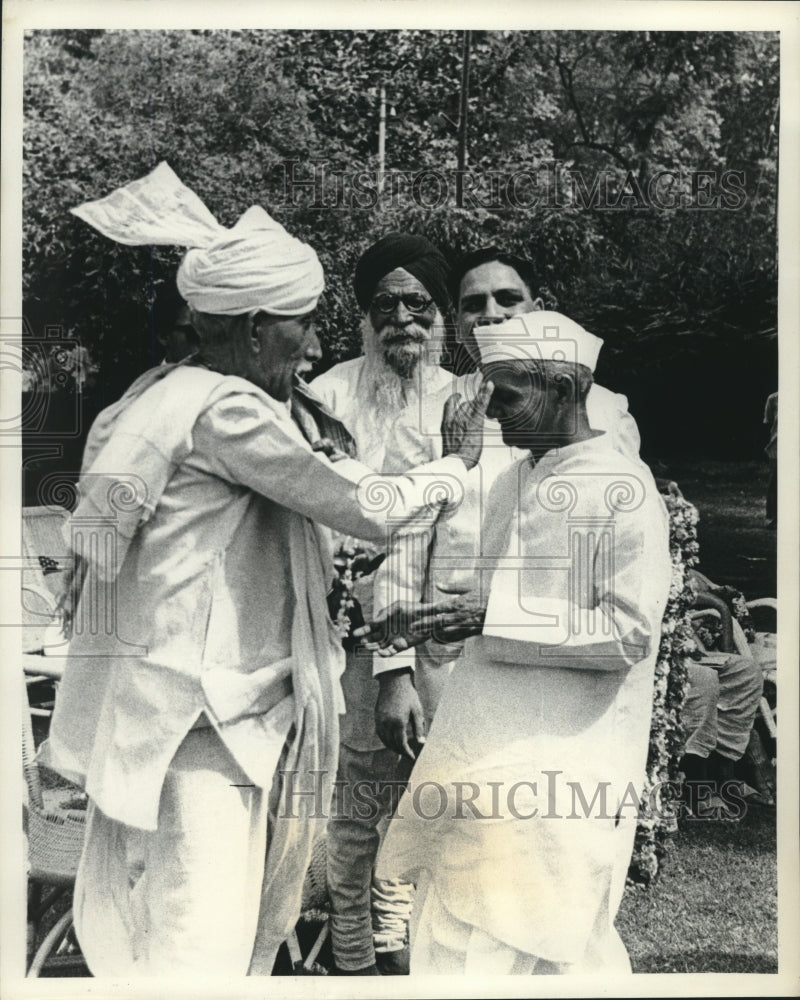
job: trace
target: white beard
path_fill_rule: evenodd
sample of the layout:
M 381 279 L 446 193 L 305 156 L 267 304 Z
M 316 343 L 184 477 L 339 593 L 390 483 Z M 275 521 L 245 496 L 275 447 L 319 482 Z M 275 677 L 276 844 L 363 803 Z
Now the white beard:
M 375 414 L 375 437 L 379 440 L 385 439 L 387 431 L 406 407 L 438 388 L 440 369 L 439 364 L 442 353 L 445 330 L 443 319 L 438 310 L 433 325 L 427 332 L 413 325 L 409 329 L 425 336 L 418 345 L 409 345 L 408 351 L 418 351 L 418 358 L 409 377 L 402 377 L 386 358 L 386 346 L 380 343 L 369 316 L 364 317 L 361 324 L 362 340 L 365 362 L 360 382 L 365 405 Z

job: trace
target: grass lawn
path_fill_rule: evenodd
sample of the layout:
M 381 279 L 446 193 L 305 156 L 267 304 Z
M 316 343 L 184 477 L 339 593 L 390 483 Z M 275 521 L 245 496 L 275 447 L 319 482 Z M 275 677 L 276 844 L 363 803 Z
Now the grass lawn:
M 634 972 L 646 973 L 693 972 L 777 973 L 777 882 L 775 812 L 771 810 L 753 807 L 739 823 L 683 821 L 679 832 L 672 837 L 659 879 L 650 889 L 628 888 L 616 924 L 629 952 Z
M 700 549 L 700 568 L 713 582 L 733 586 L 742 591 L 748 599 L 776 596 L 776 566 L 777 532 L 767 528 L 765 522 L 765 502 L 767 479 L 767 464 L 759 462 L 726 462 L 695 460 L 675 460 L 654 466 L 654 474 L 676 481 L 684 496 L 697 507 L 700 515 L 698 534 Z
M 635 973 L 702 972 L 777 973 L 777 903 L 776 818 L 773 810 L 753 807 L 739 823 L 682 821 L 680 830 L 671 839 L 659 879 L 649 890 L 627 889 L 617 924 L 629 951 Z M 711 580 L 740 588 L 748 599 L 776 595 L 776 533 L 765 527 L 764 507 L 766 468 L 760 463 L 707 462 L 683 460 L 667 463 L 655 471 L 660 476 L 676 480 L 683 493 L 699 510 L 700 567 Z

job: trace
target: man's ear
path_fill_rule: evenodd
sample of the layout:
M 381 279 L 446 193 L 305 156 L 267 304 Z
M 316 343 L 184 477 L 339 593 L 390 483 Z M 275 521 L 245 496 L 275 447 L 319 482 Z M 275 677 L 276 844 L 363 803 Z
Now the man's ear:
M 247 342 L 253 354 L 258 355 L 261 351 L 261 327 L 259 314 L 247 314 L 246 320 L 247 326 L 246 325 Z
M 570 402 L 575 399 L 577 390 L 577 382 L 576 378 L 572 373 L 561 371 L 555 375 L 553 380 L 560 401 Z
M 537 297 L 533 302 L 532 309 L 531 311 L 544 311 L 545 305 L 541 297 Z

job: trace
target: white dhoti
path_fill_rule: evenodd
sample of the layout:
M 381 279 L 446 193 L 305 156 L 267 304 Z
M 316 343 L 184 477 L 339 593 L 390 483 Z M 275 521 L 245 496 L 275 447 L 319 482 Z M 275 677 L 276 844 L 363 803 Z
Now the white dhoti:
M 626 975 L 632 971 L 624 944 L 613 925 L 597 929 L 580 961 L 575 963 L 555 962 L 512 947 L 481 928 L 458 919 L 443 904 L 434 885 L 425 877 L 417 889 L 417 902 L 412 930 L 411 966 L 415 974 L 496 976 L 505 975 L 555 975 L 588 974 Z
M 77 878 L 74 903 L 76 934 L 93 976 L 201 975 L 245 976 L 251 963 L 261 903 L 266 850 L 269 795 L 251 785 L 212 727 L 192 730 L 181 744 L 169 768 L 161 796 L 157 831 L 142 831 L 110 819 L 91 803 L 88 816 L 86 845 Z M 275 959 L 261 956 L 265 964 Z

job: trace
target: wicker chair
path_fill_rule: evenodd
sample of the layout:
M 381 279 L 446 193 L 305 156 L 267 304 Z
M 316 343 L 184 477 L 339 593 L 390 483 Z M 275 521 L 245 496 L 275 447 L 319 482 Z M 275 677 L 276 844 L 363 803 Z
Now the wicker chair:
M 54 650 L 49 644 L 53 624 L 58 621 L 57 603 L 65 582 L 70 559 L 64 552 L 62 529 L 69 512 L 59 507 L 39 507 L 23 509 L 23 554 L 26 562 L 23 577 L 23 669 L 27 680 L 22 725 L 23 768 L 27 792 L 23 813 L 28 846 L 29 880 L 30 884 L 28 926 L 30 961 L 28 977 L 38 977 L 46 965 L 81 962 L 72 931 L 72 907 L 60 914 L 44 936 L 41 929 L 52 919 L 52 907 L 72 891 L 83 846 L 86 813 L 63 806 L 63 800 L 83 795 L 76 786 L 63 786 L 56 790 L 44 789 L 36 759 L 32 717 L 46 727 L 52 709 L 49 701 L 31 705 L 26 692 L 42 685 L 56 685 L 63 672 L 64 658 L 40 654 Z M 296 929 L 285 941 L 295 975 L 326 973 L 316 960 L 329 932 L 326 872 L 326 843 L 324 837 L 317 841 L 304 885 L 300 925 L 322 925 L 304 958 Z
M 22 707 L 22 756 L 26 793 L 23 808 L 23 820 L 28 856 L 28 977 L 37 977 L 46 965 L 83 965 L 71 934 L 72 922 L 71 906 L 60 914 L 56 908 L 72 891 L 83 844 L 85 824 L 85 811 L 69 807 L 68 800 L 82 797 L 79 788 L 62 783 L 55 789 L 45 787 L 35 757 L 34 718 L 40 740 L 46 730 L 51 713 L 53 690 L 63 671 L 63 659 L 41 655 L 54 625 L 58 627 L 59 617 L 57 607 L 70 563 L 62 530 L 69 512 L 60 507 L 24 507 L 22 539 L 23 570 L 22 579 L 22 666 L 26 682 Z
M 28 969 L 28 977 L 37 977 L 52 954 L 66 955 L 71 947 L 72 906 L 57 918 L 47 933 L 42 937 L 42 927 L 54 905 L 72 890 L 83 846 L 85 823 L 84 813 L 55 802 L 56 796 L 63 798 L 71 793 L 69 788 L 61 788 L 53 796 L 44 789 L 36 760 L 32 725 L 26 687 L 22 715 L 22 744 L 23 770 L 27 792 L 27 800 L 23 808 L 23 822 L 27 841 L 30 890 L 28 920 L 29 945 L 32 951 L 41 937 Z M 79 795 L 81 790 L 74 788 L 74 795 Z M 72 955 L 75 962 L 76 951 L 73 947 Z
M 76 786 L 44 790 L 36 759 L 32 723 L 26 692 L 24 697 L 22 735 L 23 769 L 28 798 L 22 810 L 28 849 L 28 876 L 31 889 L 29 902 L 28 929 L 30 951 L 36 950 L 33 956 L 29 955 L 28 977 L 38 977 L 47 964 L 82 964 L 71 930 L 73 925 L 71 905 L 59 916 L 44 936 L 41 931 L 56 904 L 72 891 L 82 851 L 85 827 L 85 812 L 64 805 L 63 799 L 82 795 Z M 304 957 L 296 928 L 285 941 L 295 975 L 325 974 L 326 970 L 316 962 L 329 933 L 329 921 L 326 870 L 327 853 L 325 837 L 316 842 L 303 889 L 300 925 L 321 925 L 312 944 Z M 34 666 L 38 680 L 42 672 Z

